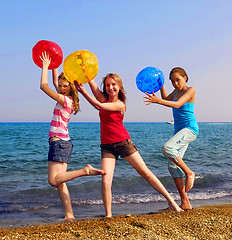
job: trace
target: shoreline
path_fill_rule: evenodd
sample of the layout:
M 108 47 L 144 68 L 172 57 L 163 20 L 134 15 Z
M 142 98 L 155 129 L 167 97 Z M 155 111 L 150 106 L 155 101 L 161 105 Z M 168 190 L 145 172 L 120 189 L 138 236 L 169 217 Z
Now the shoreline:
M 33 226 L 49 224 L 58 224 L 64 222 L 64 211 L 61 203 L 58 208 L 37 208 L 26 211 L 22 210 L 21 213 L 13 213 L 5 214 L 1 215 L 0 224 L 0 229 L 28 227 Z M 125 215 L 134 215 L 155 214 L 161 212 L 169 207 L 166 200 L 162 201 L 142 203 L 128 203 L 112 204 L 113 217 Z M 101 205 L 91 205 L 73 206 L 74 215 L 76 219 L 74 220 L 80 220 L 100 218 L 104 217 L 105 212 L 104 205 L 100 204 Z M 193 208 L 198 208 L 204 206 L 215 206 L 226 205 L 231 204 L 232 200 L 232 196 L 228 196 L 221 198 L 196 200 L 192 200 L 191 203 Z M 176 200 L 177 204 L 180 204 L 180 201 Z
M 0 228 L 0 237 L 3 239 L 134 239 L 149 239 L 153 238 L 158 239 L 218 239 L 232 239 L 232 234 L 231 230 L 232 224 L 232 204 L 201 206 L 182 213 L 176 213 L 172 210 L 166 210 L 155 213 L 140 214 L 134 215 L 122 215 L 109 218 L 99 217 L 91 219 L 78 219 L 72 222 L 68 223 L 49 224 L 14 228 Z
M 2 215 L 0 221 L 0 229 L 13 228 L 17 228 L 26 227 L 49 224 L 58 224 L 64 222 L 64 213 L 62 205 L 60 204 L 59 208 L 36 208 L 26 212 L 22 210 L 21 213 L 13 214 L 11 213 Z M 161 212 L 169 207 L 166 200 L 157 202 L 137 203 L 128 203 L 112 204 L 113 217 L 125 215 L 134 215 L 155 214 Z M 100 204 L 101 205 L 91 205 L 73 206 L 74 215 L 76 219 L 74 220 L 79 220 L 92 219 L 104 217 L 105 212 L 104 205 Z M 231 195 L 226 197 L 213 199 L 201 200 L 192 200 L 191 203 L 193 208 L 198 208 L 204 206 L 211 206 L 224 205 L 231 204 L 232 200 Z M 180 204 L 180 201 L 176 200 L 177 204 Z

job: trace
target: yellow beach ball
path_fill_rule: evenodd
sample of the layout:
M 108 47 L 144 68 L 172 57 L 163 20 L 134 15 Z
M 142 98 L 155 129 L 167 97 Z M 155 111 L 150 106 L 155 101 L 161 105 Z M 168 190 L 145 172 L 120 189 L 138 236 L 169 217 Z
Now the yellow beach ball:
M 92 53 L 86 50 L 80 50 L 70 54 L 70 55 L 65 58 L 63 65 L 63 69 L 66 79 L 71 82 L 78 81 L 78 82 L 83 84 L 88 82 L 95 78 L 98 72 L 98 60 L 96 56 Z

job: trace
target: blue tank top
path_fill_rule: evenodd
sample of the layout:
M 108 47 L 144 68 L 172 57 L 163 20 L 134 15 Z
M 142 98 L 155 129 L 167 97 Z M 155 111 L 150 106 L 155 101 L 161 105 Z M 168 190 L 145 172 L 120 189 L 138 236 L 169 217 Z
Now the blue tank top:
M 187 102 L 179 108 L 178 109 L 174 108 L 171 109 L 173 109 L 174 127 L 174 134 L 175 134 L 184 128 L 188 128 L 192 130 L 197 136 L 199 132 L 199 129 L 198 124 L 195 117 L 194 110 L 195 103 L 189 103 Z M 172 99 L 172 101 L 178 101 L 173 99 Z

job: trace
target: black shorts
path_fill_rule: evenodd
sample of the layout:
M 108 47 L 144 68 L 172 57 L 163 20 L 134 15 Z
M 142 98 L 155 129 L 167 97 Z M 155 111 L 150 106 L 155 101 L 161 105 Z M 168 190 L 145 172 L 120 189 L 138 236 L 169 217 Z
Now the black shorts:
M 129 156 L 134 153 L 138 151 L 137 147 L 133 143 L 131 139 L 127 139 L 127 140 L 120 142 L 109 144 L 101 144 L 101 158 L 114 158 L 117 160 L 119 156 L 124 157 L 122 158 Z

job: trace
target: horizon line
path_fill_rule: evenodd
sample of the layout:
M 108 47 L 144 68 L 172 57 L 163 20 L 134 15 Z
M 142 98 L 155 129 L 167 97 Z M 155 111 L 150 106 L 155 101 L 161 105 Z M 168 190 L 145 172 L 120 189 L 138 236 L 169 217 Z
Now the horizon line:
M 0 124 L 7 123 L 50 123 L 50 121 L 0 121 Z M 168 121 L 152 121 L 154 122 L 150 121 L 125 121 L 122 123 L 165 123 Z M 198 121 L 198 123 L 232 123 L 232 121 Z M 69 122 L 69 124 L 76 123 L 100 123 L 100 121 L 84 121 L 80 122 Z

